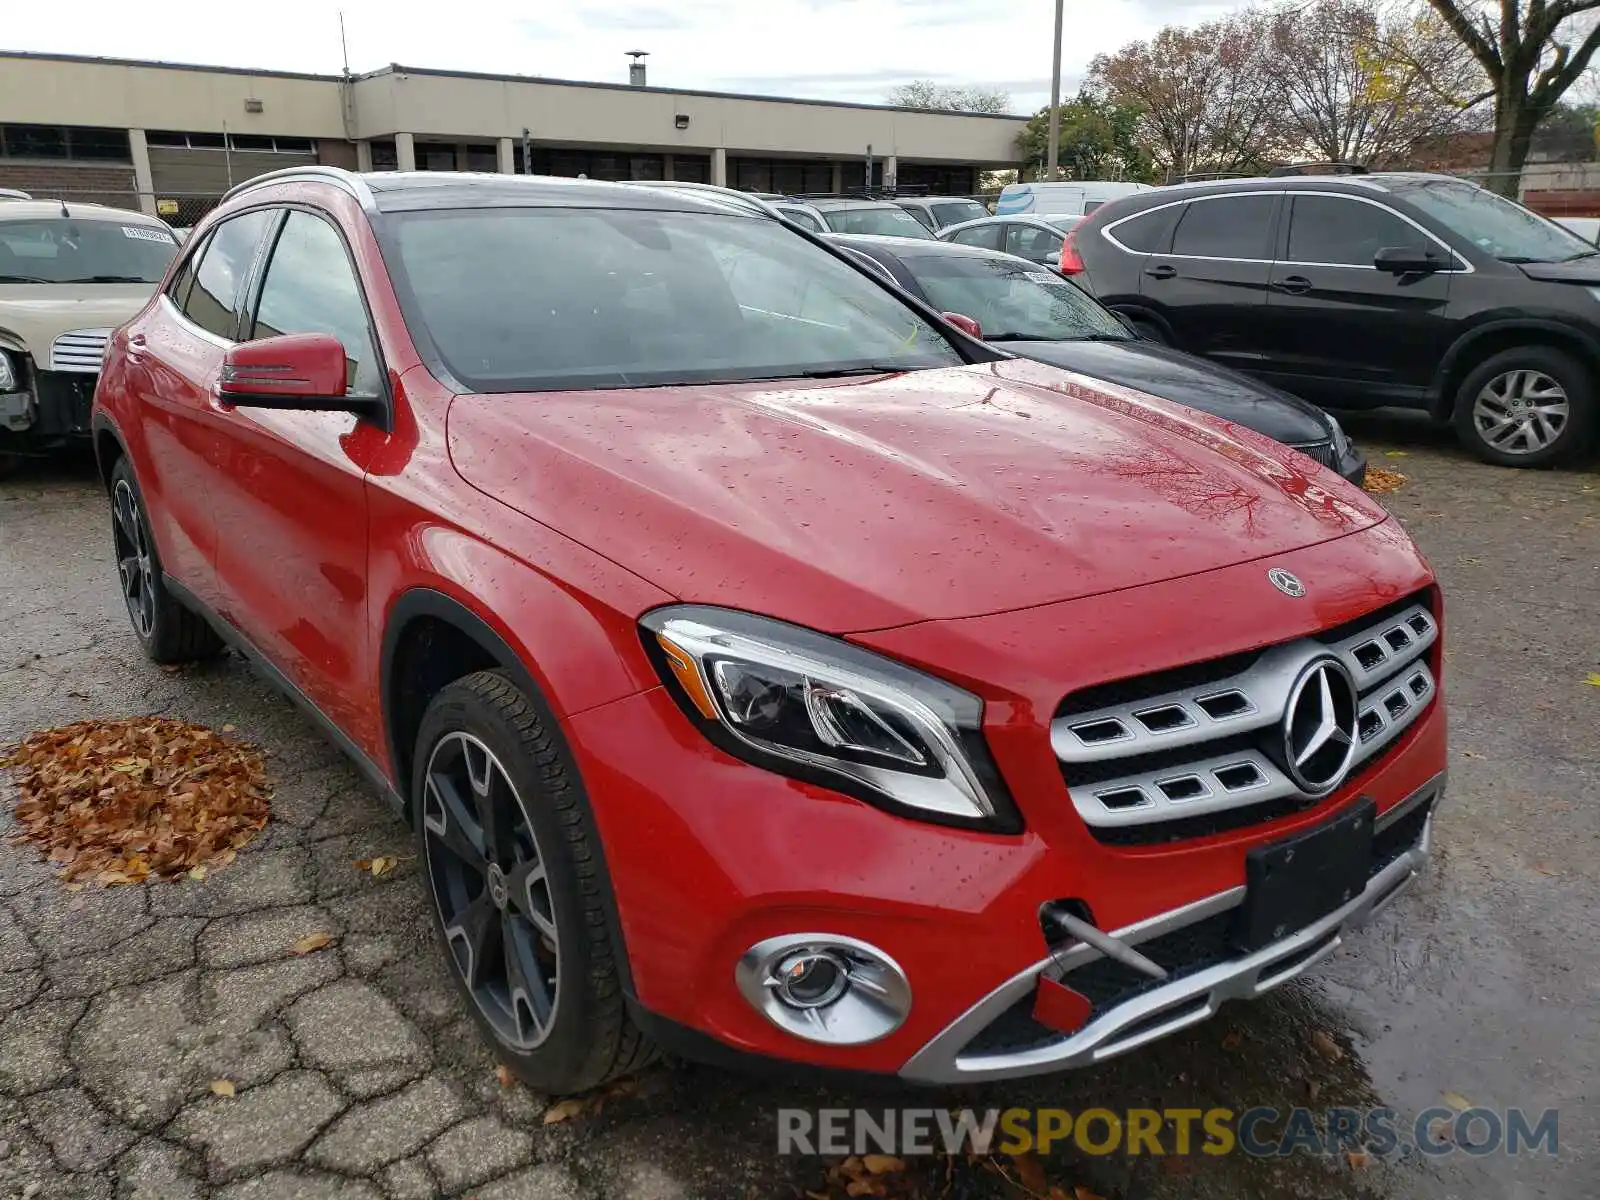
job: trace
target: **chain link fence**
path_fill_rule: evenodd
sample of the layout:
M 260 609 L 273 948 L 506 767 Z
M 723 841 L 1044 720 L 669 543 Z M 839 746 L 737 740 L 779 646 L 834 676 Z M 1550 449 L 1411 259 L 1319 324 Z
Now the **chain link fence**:
M 222 193 L 141 193 L 134 189 L 123 189 L 113 186 L 67 189 L 36 185 L 23 190 L 34 200 L 60 201 L 69 211 L 74 204 L 85 204 L 152 213 L 175 229 L 186 229 L 194 226 L 222 200 Z

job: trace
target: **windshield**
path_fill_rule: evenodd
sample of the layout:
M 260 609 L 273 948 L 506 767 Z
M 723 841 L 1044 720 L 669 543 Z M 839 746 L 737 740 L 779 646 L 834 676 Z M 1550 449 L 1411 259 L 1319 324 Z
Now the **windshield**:
M 1067 280 L 1030 264 L 1000 258 L 908 255 L 903 261 L 936 308 L 970 317 L 979 322 L 986 340 L 1037 340 L 1128 339 L 1132 337 L 1113 315 Z
M 1468 183 L 1440 180 L 1396 188 L 1402 197 L 1487 254 L 1507 262 L 1556 262 L 1586 255 L 1595 249 L 1577 236 L 1516 203 Z
M 719 213 L 560 208 L 500 208 L 400 213 L 384 218 L 382 232 L 411 326 L 424 328 L 450 372 L 473 391 L 494 392 L 627 387 L 901 371 L 956 365 L 964 361 L 945 337 L 890 291 L 778 222 Z
M 1072 214 L 1062 215 L 1046 216 L 1042 218 L 1046 223 L 1064 232 L 1072 230 L 1084 220 L 1084 216 Z
M 177 243 L 167 231 L 149 225 L 100 220 L 81 220 L 68 217 L 7 221 L 0 221 L 0 283 L 36 283 L 65 284 L 115 282 L 154 284 L 160 282 L 177 250 Z
M 828 210 L 823 213 L 824 219 L 832 230 L 839 233 L 895 236 L 934 240 L 934 235 L 908 211 L 892 205 L 846 208 Z

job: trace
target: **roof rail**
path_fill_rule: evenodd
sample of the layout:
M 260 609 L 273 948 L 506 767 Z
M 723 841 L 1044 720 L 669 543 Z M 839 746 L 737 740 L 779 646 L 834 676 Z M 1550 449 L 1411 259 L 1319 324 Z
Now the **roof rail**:
M 1267 178 L 1280 178 L 1293 176 L 1335 174 L 1362 175 L 1371 173 L 1366 166 L 1350 162 L 1331 161 L 1321 162 L 1284 164 L 1267 171 Z
M 232 187 L 222 198 L 222 203 L 256 187 L 298 179 L 313 182 L 329 183 L 349 193 L 368 211 L 374 210 L 376 206 L 371 190 L 360 175 L 342 168 L 319 165 L 308 165 L 281 169 L 256 176 Z

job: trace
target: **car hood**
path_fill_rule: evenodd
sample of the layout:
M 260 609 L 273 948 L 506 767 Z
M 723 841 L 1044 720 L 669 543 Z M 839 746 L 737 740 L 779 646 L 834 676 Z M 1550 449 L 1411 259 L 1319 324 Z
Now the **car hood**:
M 837 633 L 1009 610 L 1183 576 L 1328 540 L 1379 523 L 1385 512 L 1359 491 L 1317 475 L 1287 450 L 1129 390 L 1020 359 L 867 379 L 456 397 L 448 413 L 449 452 L 459 473 L 479 490 L 596 551 L 683 600 L 738 607 Z
M 1600 285 L 1600 257 L 1591 257 L 1569 262 L 1535 263 L 1517 264 L 1521 271 L 1531 279 L 1593 286 Z
M 41 366 L 47 366 L 52 342 L 63 333 L 78 330 L 116 328 L 138 313 L 156 290 L 156 284 L 111 284 L 73 285 L 0 283 L 0 342 L 31 354 Z
M 1164 346 L 1141 340 L 1111 341 L 1070 340 L 1049 342 L 993 340 L 991 344 L 1006 351 L 1114 383 L 1234 421 L 1282 443 L 1296 445 L 1326 441 L 1333 435 L 1327 417 L 1312 405 L 1238 373 Z

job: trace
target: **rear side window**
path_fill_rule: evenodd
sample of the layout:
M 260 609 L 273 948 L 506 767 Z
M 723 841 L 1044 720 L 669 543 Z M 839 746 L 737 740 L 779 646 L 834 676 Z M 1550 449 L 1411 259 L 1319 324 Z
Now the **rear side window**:
M 1182 205 L 1169 205 L 1116 222 L 1115 227 L 1108 234 L 1128 249 L 1140 253 L 1162 253 L 1168 250 L 1177 220 L 1182 211 Z
M 1278 199 L 1277 195 L 1249 195 L 1196 200 L 1187 205 L 1175 231 L 1171 254 L 1193 257 L 1269 261 L 1273 258 L 1271 250 L 1272 220 Z
M 205 251 L 204 238 L 195 248 L 193 252 L 181 263 L 175 274 L 167 293 L 173 304 L 180 310 L 184 310 L 194 279 L 195 269 Z
M 259 243 L 275 214 L 266 210 L 258 210 L 224 221 L 213 230 L 199 260 L 193 285 L 182 308 L 188 319 L 214 335 L 232 341 L 236 336 L 242 287 Z
M 1418 229 L 1386 209 L 1357 200 L 1325 195 L 1299 195 L 1293 197 L 1287 256 L 1288 261 L 1296 263 L 1345 265 L 1371 267 L 1378 250 L 1391 247 L 1427 249 L 1432 243 Z
M 951 235 L 948 240 L 958 244 L 993 250 L 999 250 L 1008 225 L 1004 223 L 995 223 L 959 231 Z
M 1059 257 L 1063 238 L 1060 234 L 1038 227 L 1017 223 L 1009 227 L 1007 251 L 1012 254 L 1037 261 L 1043 261 Z
M 381 376 L 362 293 L 341 238 L 326 221 L 303 211 L 291 211 L 275 244 L 265 274 L 253 328 L 253 338 L 300 333 L 328 333 L 337 338 L 345 349 L 348 387 L 353 394 L 372 397 L 380 392 Z

